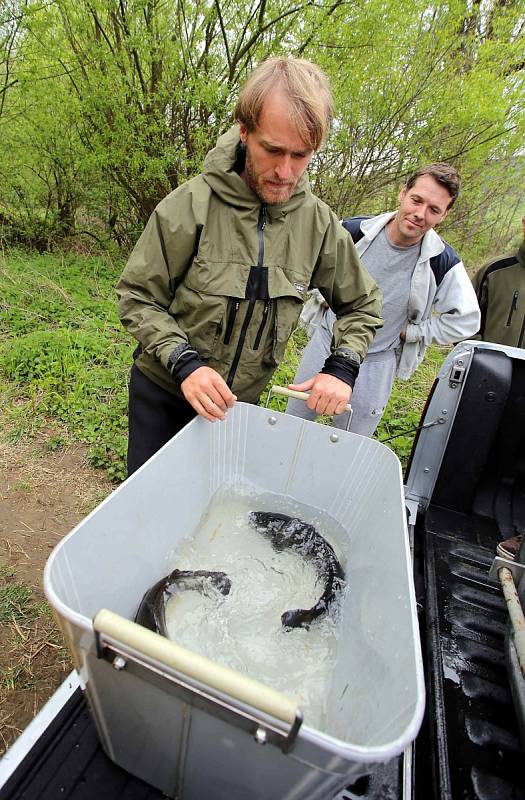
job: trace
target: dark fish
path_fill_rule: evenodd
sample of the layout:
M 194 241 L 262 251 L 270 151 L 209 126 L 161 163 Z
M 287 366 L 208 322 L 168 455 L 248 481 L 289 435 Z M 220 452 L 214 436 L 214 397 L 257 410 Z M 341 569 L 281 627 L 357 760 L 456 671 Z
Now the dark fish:
M 325 586 L 324 592 L 312 608 L 287 610 L 281 616 L 283 627 L 309 627 L 313 620 L 326 613 L 344 585 L 344 573 L 330 544 L 317 532 L 313 526 L 299 519 L 276 513 L 259 511 L 249 513 L 249 521 L 260 533 L 270 536 L 273 548 L 278 551 L 290 548 L 299 554 L 312 561 Z
M 182 591 L 195 590 L 206 596 L 210 597 L 213 592 L 219 592 L 223 595 L 229 594 L 231 587 L 231 581 L 224 572 L 192 571 L 173 570 L 170 574 L 159 581 L 145 593 L 135 617 L 135 622 L 164 636 L 168 637 L 165 615 L 166 604 L 171 596 Z

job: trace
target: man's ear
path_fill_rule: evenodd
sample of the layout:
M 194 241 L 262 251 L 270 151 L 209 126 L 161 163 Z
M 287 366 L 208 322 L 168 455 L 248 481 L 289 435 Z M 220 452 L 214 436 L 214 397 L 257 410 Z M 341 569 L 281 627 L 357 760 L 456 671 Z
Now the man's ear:
M 246 145 L 246 141 L 248 132 L 246 125 L 242 123 L 240 123 L 240 138 L 242 143 Z
M 399 202 L 401 202 L 404 198 L 406 195 L 408 190 L 407 189 L 406 185 L 404 186 L 403 186 L 399 193 L 398 198 Z

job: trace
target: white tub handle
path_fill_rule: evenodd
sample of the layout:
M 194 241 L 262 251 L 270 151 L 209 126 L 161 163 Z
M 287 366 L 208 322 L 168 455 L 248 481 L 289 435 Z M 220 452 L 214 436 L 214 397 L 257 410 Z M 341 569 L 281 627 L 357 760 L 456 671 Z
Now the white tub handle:
M 308 392 L 303 392 L 276 385 L 273 385 L 270 389 L 267 396 L 266 406 L 268 406 L 269 401 L 272 394 L 303 400 L 307 401 L 310 395 Z M 348 412 L 349 416 L 345 429 L 349 431 L 353 412 L 351 404 L 349 402 L 345 407 L 344 412 Z
M 102 608 L 93 619 L 93 626 L 102 648 L 106 645 L 124 655 L 118 645 L 122 645 L 136 653 L 181 673 L 206 688 L 234 699 L 253 709 L 290 726 L 296 734 L 302 720 L 302 715 L 295 700 L 259 682 L 183 647 L 170 640 L 111 611 Z

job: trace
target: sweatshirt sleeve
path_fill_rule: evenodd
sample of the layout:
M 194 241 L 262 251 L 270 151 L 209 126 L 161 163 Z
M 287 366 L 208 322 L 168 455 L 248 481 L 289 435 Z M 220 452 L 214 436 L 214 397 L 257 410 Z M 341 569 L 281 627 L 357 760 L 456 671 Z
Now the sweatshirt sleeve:
M 169 370 L 168 359 L 173 350 L 180 345 L 189 344 L 186 335 L 169 312 L 176 286 L 190 265 L 198 244 L 199 229 L 193 213 L 191 193 L 184 191 L 170 195 L 157 206 L 146 225 L 130 256 L 117 286 L 118 305 L 121 322 L 142 346 L 144 352 L 159 360 L 165 368 Z
M 443 345 L 450 344 L 470 337 L 477 333 L 480 327 L 480 311 L 475 291 L 463 265 L 460 261 L 446 273 L 437 290 L 434 298 L 431 315 L 419 323 L 408 323 L 405 336 L 406 342 L 415 342 L 422 341 L 426 347 L 433 342 Z
M 336 316 L 333 331 L 332 354 L 351 352 L 357 356 L 360 363 L 364 359 L 375 333 L 383 324 L 381 313 L 382 298 L 379 288 L 361 262 L 350 234 L 342 227 L 334 214 L 332 222 L 327 231 L 319 259 L 312 277 L 312 287 L 318 289 Z

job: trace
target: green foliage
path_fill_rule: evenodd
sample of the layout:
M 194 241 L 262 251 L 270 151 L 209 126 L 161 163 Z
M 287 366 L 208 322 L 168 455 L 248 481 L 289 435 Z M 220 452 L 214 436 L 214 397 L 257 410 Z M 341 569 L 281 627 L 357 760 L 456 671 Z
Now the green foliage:
M 425 0 L 400 5 L 399 0 L 368 0 L 358 5 L 329 0 L 294 3 L 289 0 L 251 0 L 248 4 L 230 0 L 164 3 L 108 0 L 60 0 L 47 4 L 7 0 L 0 23 L 0 240 L 45 249 L 65 239 L 106 246 L 110 239 L 127 246 L 135 240 L 145 220 L 162 197 L 199 171 L 206 153 L 220 132 L 230 124 L 239 87 L 249 70 L 262 59 L 277 54 L 306 56 L 319 63 L 332 79 L 337 115 L 331 140 L 315 162 L 312 172 L 314 188 L 339 214 L 372 213 L 395 205 L 399 186 L 407 172 L 427 161 L 450 160 L 460 168 L 464 187 L 461 199 L 442 228 L 467 259 L 478 260 L 507 245 L 525 174 L 522 34 L 525 23 L 523 3 L 488 0 L 482 4 L 455 0 L 430 7 Z
M 318 51 L 318 40 L 306 54 L 320 61 L 334 79 L 338 117 L 336 131 L 321 158 L 314 188 L 343 216 L 359 213 L 376 213 L 396 206 L 398 190 L 405 176 L 420 165 L 434 161 L 451 161 L 459 168 L 464 182 L 461 197 L 441 230 L 460 249 L 466 262 L 504 247 L 514 231 L 509 227 L 513 212 L 521 199 L 525 164 L 522 156 L 524 136 L 524 99 L 520 33 L 524 25 L 523 5 L 512 3 L 505 10 L 496 2 L 472 7 L 471 12 L 461 0 L 432 7 L 420 0 L 406 5 L 382 0 L 370 0 L 362 6 L 339 6 L 333 17 L 333 28 L 325 50 Z M 333 73 L 334 54 L 338 57 L 338 78 Z
M 14 253 L 0 263 L 1 290 L 6 303 L 0 324 L 0 372 L 9 385 L 17 389 L 17 402 L 7 402 L 4 417 L 10 422 L 15 435 L 30 433 L 37 427 L 50 424 L 61 425 L 78 440 L 88 445 L 90 461 L 96 466 L 104 467 L 113 480 L 122 480 L 126 473 L 125 462 L 127 423 L 127 376 L 131 359 L 131 343 L 117 320 L 114 287 L 120 269 L 105 260 L 70 255 L 62 258 Z M 55 443 L 64 437 L 60 432 L 54 436 Z

